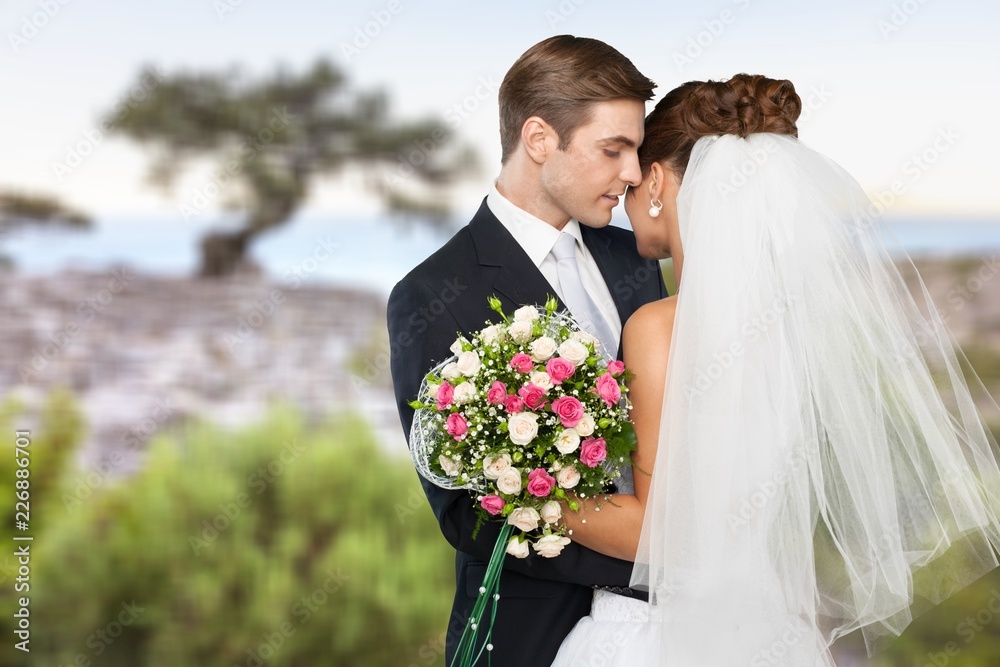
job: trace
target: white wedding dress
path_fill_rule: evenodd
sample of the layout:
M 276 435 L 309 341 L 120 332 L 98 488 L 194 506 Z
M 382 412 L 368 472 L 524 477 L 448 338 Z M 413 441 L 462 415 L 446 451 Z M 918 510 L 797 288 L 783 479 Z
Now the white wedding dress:
M 1000 411 L 966 362 L 921 281 L 912 295 L 885 244 L 895 242 L 860 185 L 836 164 L 788 135 L 703 137 L 695 144 L 678 196 L 678 218 L 685 259 L 674 319 L 656 457 L 631 586 L 651 592 L 649 603 L 596 590 L 591 615 L 581 620 L 562 645 L 554 666 L 663 667 L 829 667 L 835 664 L 828 648 L 838 638 L 860 628 L 871 656 L 902 632 L 915 617 L 1000 566 L 1000 471 L 995 440 L 984 425 L 984 413 Z

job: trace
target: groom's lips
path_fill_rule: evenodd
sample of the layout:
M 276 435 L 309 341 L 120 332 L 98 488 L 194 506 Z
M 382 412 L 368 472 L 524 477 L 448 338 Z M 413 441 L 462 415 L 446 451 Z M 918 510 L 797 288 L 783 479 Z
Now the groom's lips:
M 604 194 L 606 195 L 602 195 L 602 197 L 616 204 L 619 202 L 619 197 L 622 195 L 612 195 Z

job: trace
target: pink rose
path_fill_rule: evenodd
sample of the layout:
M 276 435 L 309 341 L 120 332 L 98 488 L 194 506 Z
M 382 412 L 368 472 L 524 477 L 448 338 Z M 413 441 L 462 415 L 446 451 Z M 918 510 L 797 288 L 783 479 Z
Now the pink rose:
M 498 405 L 503 404 L 506 396 L 507 389 L 505 384 L 499 381 L 495 381 L 487 393 L 487 399 L 490 404 Z
M 564 428 L 571 428 L 575 426 L 583 416 L 585 411 L 584 407 L 577 398 L 570 396 L 564 396 L 555 400 L 551 406 L 552 411 L 558 415 Z
M 580 461 L 592 469 L 605 460 L 607 453 L 605 439 L 590 437 L 583 440 L 580 450 Z
M 506 411 L 510 414 L 520 413 L 524 408 L 524 402 L 517 396 L 509 393 L 504 400 L 504 406 Z
M 453 413 L 448 416 L 446 423 L 446 429 L 448 434 L 452 436 L 456 440 L 462 440 L 468 431 L 468 424 L 465 418 L 459 413 Z
M 617 404 L 621 397 L 621 390 L 617 380 L 610 373 L 606 373 L 598 377 L 596 384 L 596 390 L 598 394 L 609 406 L 613 406 Z
M 541 410 L 548 402 L 545 396 L 545 390 L 541 387 L 531 383 L 527 383 L 518 390 L 518 395 L 531 410 Z
M 575 371 L 575 367 L 573 363 L 562 357 L 556 357 L 549 360 L 546 365 L 546 370 L 551 380 L 555 384 L 561 384 L 562 381 L 572 376 Z
M 505 505 L 505 501 L 497 495 L 492 494 L 490 495 L 484 496 L 480 502 L 481 506 L 490 514 L 495 516 L 501 512 Z
M 607 363 L 607 369 L 609 373 L 616 377 L 620 376 L 624 372 L 625 368 L 624 363 L 619 360 L 615 360 Z
M 529 481 L 527 487 L 528 492 L 533 495 L 539 497 L 547 497 L 556 483 L 555 479 L 543 468 L 537 468 L 529 473 Z
M 443 381 L 439 387 L 437 395 L 437 410 L 442 411 L 451 405 L 454 395 L 454 387 L 446 381 Z
M 512 358 L 509 365 L 518 372 L 523 373 L 528 373 L 533 369 L 534 365 L 530 356 L 525 353 L 517 353 Z

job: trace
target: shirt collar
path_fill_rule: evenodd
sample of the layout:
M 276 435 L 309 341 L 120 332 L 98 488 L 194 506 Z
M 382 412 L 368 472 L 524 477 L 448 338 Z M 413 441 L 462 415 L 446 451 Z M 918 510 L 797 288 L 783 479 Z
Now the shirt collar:
M 499 192 L 494 181 L 491 186 L 487 200 L 487 204 L 492 212 L 519 243 L 536 267 L 540 266 L 555 244 L 561 232 L 546 222 L 516 206 Z M 580 226 L 577 220 L 571 218 L 561 231 L 571 234 L 582 247 L 583 242 Z

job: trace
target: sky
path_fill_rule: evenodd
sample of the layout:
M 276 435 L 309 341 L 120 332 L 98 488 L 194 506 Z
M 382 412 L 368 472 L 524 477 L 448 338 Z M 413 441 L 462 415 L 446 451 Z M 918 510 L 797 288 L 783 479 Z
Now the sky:
M 280 66 L 301 70 L 322 56 L 345 68 L 357 88 L 387 90 L 397 118 L 431 117 L 451 122 L 461 137 L 480 151 L 483 168 L 456 193 L 456 209 L 473 213 L 499 166 L 496 88 L 507 69 L 531 44 L 554 34 L 568 33 L 602 39 L 620 50 L 659 85 L 657 96 L 690 79 L 721 79 L 742 71 L 792 80 L 806 104 L 799 137 L 849 169 L 872 196 L 885 198 L 888 215 L 901 218 L 1000 220 L 1000 196 L 997 185 L 1000 133 L 994 128 L 1000 107 L 1000 3 L 984 0 L 845 0 L 838 3 L 782 0 L 721 0 L 701 3 L 558 0 L 467 3 L 412 0 L 362 0 L 335 4 L 306 0 L 174 0 L 169 3 L 139 3 L 120 0 L 8 0 L 0 9 L 0 90 L 4 91 L 0 129 L 0 187 L 54 193 L 98 219 L 123 215 L 178 216 L 178 203 L 206 180 L 211 164 L 196 165 L 179 183 L 172 198 L 149 188 L 145 181 L 147 154 L 123 139 L 93 135 L 98 115 L 129 94 L 144 63 L 166 73 L 181 70 L 223 70 L 235 65 L 263 76 Z M 379 206 L 351 176 L 318 183 L 306 211 L 346 216 L 379 212 Z M 67 174 L 55 168 L 80 144 L 90 153 Z M 895 181 L 898 194 L 887 194 Z

